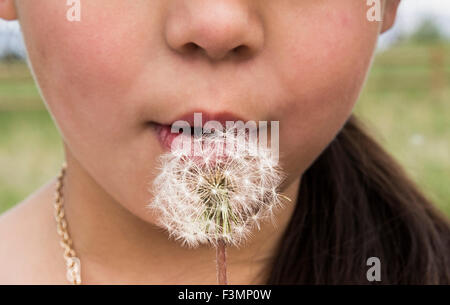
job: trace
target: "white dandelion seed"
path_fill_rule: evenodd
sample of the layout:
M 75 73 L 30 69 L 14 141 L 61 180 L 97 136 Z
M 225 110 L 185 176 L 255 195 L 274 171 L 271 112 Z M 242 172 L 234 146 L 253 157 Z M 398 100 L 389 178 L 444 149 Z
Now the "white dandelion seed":
M 170 236 L 186 245 L 192 247 L 207 243 L 214 245 L 216 249 L 217 280 L 219 284 L 227 284 L 226 265 L 226 245 L 238 246 L 250 236 L 253 228 L 261 229 L 260 222 L 267 218 L 274 219 L 274 209 L 282 205 L 281 198 L 290 199 L 277 191 L 284 177 L 270 149 L 259 147 L 256 142 L 248 141 L 246 131 L 233 129 L 223 132 L 216 132 L 191 139 L 195 147 L 200 147 L 201 154 L 192 156 L 192 152 L 181 147 L 161 156 L 161 172 L 155 179 L 151 190 L 154 194 L 154 200 L 147 206 L 159 213 L 160 223 L 168 232 Z
M 161 171 L 154 181 L 152 191 L 155 199 L 148 206 L 159 212 L 160 224 L 168 231 L 170 236 L 188 246 L 193 247 L 207 243 L 217 246 L 221 241 L 228 245 L 237 246 L 244 242 L 250 234 L 252 228 L 260 228 L 260 223 L 263 219 L 272 218 L 275 209 L 283 204 L 281 198 L 287 198 L 276 192 L 284 177 L 269 148 L 263 148 L 250 141 L 246 141 L 245 131 L 234 130 L 222 132 L 217 131 L 210 134 L 192 138 L 192 144 L 201 147 L 201 154 L 197 156 L 181 149 L 175 149 L 161 156 Z

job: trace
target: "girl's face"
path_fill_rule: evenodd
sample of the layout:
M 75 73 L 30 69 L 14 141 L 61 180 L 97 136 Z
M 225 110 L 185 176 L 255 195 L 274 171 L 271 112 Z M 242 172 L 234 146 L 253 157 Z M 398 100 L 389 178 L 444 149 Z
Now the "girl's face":
M 133 1 L 113 0 L 81 1 L 81 22 L 69 22 L 66 17 L 69 7 L 64 0 L 16 1 L 15 6 L 23 31 L 32 68 L 44 99 L 63 137 L 66 151 L 82 166 L 109 195 L 130 211 L 149 222 L 155 222 L 144 207 L 150 198 L 147 189 L 154 176 L 158 157 L 164 150 L 149 122 L 167 124 L 186 114 L 199 110 L 213 114 L 226 112 L 246 120 L 280 122 L 280 152 L 282 164 L 288 175 L 288 182 L 295 182 L 340 130 L 352 111 L 367 73 L 379 33 L 391 25 L 398 1 L 390 0 L 382 4 L 384 23 L 367 21 L 367 1 L 345 0 L 213 0 L 137 0 Z M 1 0 L 4 10 L 9 0 Z

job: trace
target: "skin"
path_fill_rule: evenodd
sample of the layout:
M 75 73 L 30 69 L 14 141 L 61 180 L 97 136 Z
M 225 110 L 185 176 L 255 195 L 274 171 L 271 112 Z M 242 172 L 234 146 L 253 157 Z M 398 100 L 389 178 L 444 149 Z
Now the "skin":
M 111 0 L 82 1 L 82 22 L 68 22 L 65 17 L 68 7 L 60 0 L 32 1 L 0 0 L 0 18 L 11 20 L 18 19 L 22 27 L 33 73 L 44 100 L 62 136 L 68 168 L 64 186 L 66 214 L 76 251 L 82 261 L 82 283 L 115 283 L 206 284 L 215 283 L 214 249 L 207 247 L 188 249 L 167 238 L 167 234 L 158 227 L 156 217 L 144 208 L 151 196 L 146 188 L 155 176 L 156 161 L 163 149 L 145 122 L 169 123 L 189 111 L 200 109 L 213 113 L 229 111 L 248 120 L 280 120 L 280 151 L 282 165 L 288 176 L 282 191 L 295 202 L 302 174 L 334 138 L 351 113 L 369 71 L 378 35 L 392 27 L 399 0 L 383 1 L 383 22 L 370 22 L 365 18 L 368 7 L 364 1 L 344 0 L 281 0 L 277 1 L 211 0 L 182 1 L 178 0 L 133 1 Z M 0 283 L 66 283 L 64 262 L 53 217 L 55 177 L 0 217 Z M 241 249 L 228 249 L 229 283 L 234 284 L 262 283 L 264 273 L 293 211 L 294 203 L 277 212 L 277 228 L 269 222 Z M 196 43 L 197 49 L 185 47 L 190 43 Z

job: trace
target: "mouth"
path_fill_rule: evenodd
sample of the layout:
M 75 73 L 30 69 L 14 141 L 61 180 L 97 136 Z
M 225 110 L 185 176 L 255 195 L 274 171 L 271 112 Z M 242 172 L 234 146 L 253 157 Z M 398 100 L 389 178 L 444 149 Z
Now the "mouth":
M 237 122 L 242 122 L 245 124 L 247 121 L 237 116 L 230 113 L 219 113 L 213 114 L 201 111 L 194 111 L 196 112 L 191 112 L 184 115 L 175 120 L 166 123 L 148 122 L 153 129 L 161 146 L 165 150 L 170 150 L 173 142 L 178 136 L 190 136 L 191 138 L 200 136 L 206 133 L 210 133 L 212 129 L 221 128 L 223 130 L 232 126 Z

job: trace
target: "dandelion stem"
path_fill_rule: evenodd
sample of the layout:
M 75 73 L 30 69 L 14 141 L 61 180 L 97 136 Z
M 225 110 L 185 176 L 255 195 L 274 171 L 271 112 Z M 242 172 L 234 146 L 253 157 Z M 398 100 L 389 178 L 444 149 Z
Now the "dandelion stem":
M 227 276 L 226 255 L 226 245 L 223 239 L 218 239 L 218 244 L 216 248 L 216 260 L 217 276 L 218 284 L 221 285 L 227 285 Z

